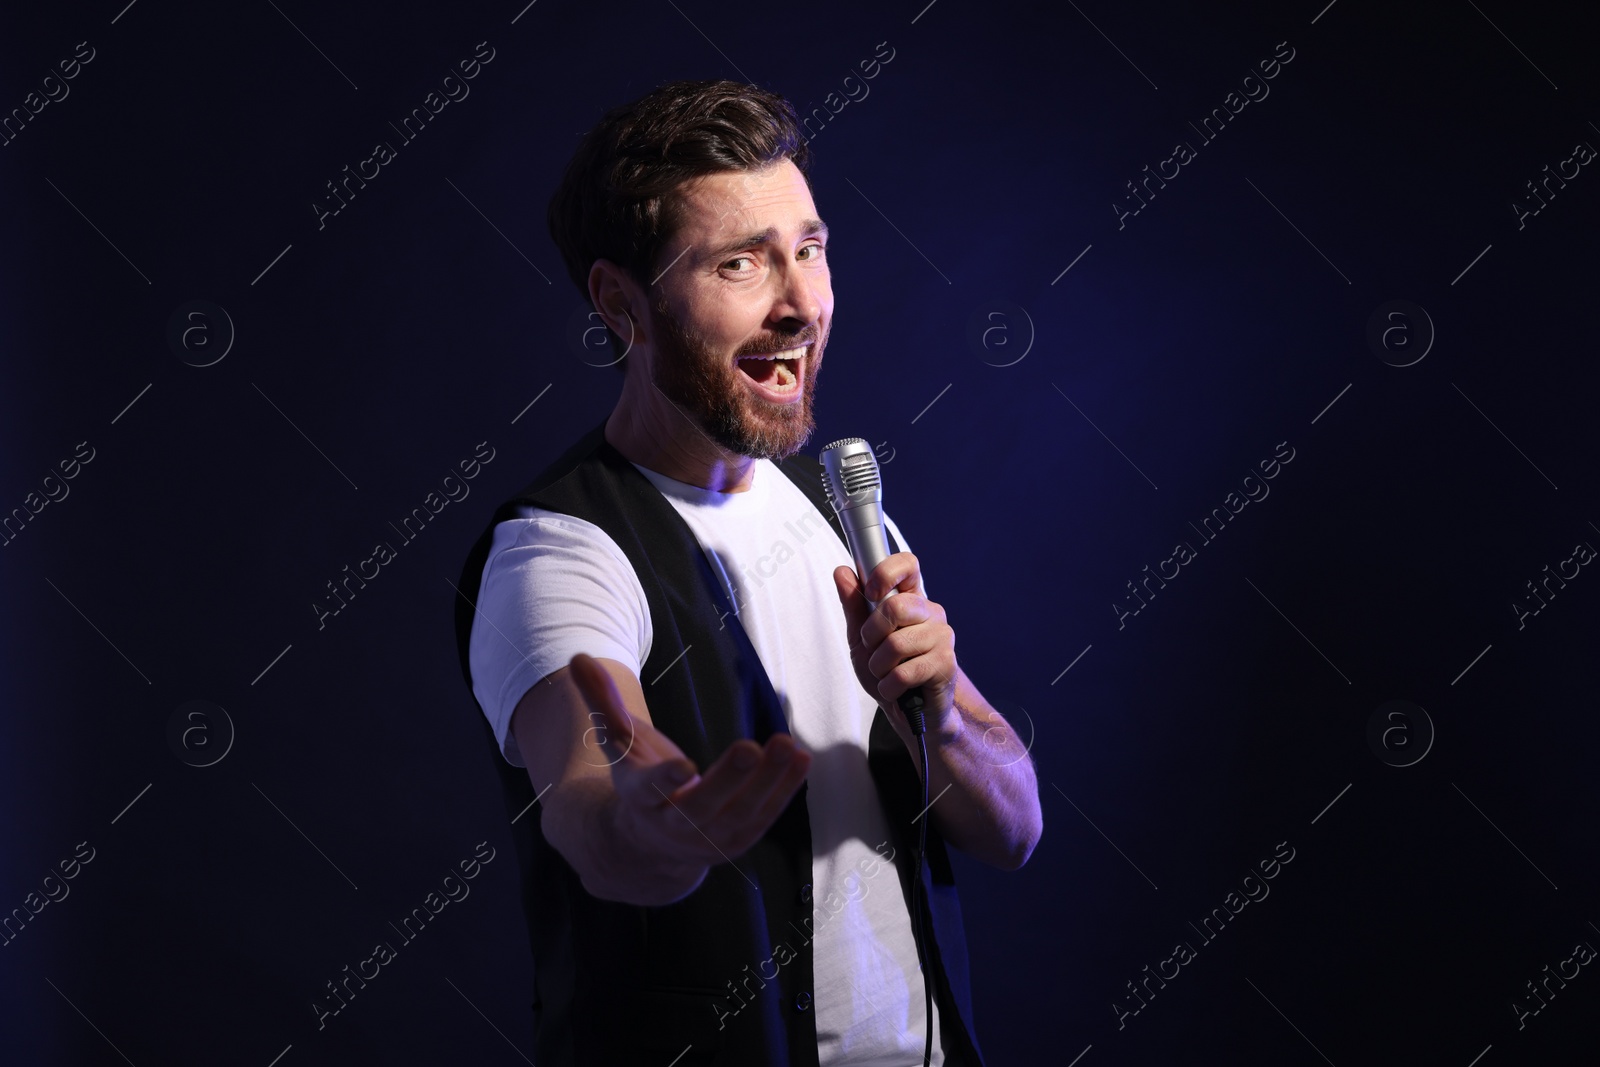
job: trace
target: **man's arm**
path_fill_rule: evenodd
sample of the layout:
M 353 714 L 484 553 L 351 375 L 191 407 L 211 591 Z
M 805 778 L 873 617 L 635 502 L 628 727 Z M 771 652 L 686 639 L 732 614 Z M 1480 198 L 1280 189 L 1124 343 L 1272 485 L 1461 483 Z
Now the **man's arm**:
M 536 791 L 543 791 L 541 831 L 578 873 L 586 890 L 597 897 L 640 905 L 661 905 L 681 899 L 700 885 L 710 867 L 747 851 L 783 812 L 809 769 L 810 758 L 787 733 L 774 734 L 763 747 L 748 739 L 737 740 L 702 774 L 672 741 L 654 728 L 637 677 L 624 664 L 580 654 L 529 689 L 518 702 L 510 725 Z
M 917 560 L 909 551 L 888 556 L 869 576 L 867 595 L 881 603 L 871 611 L 852 569 L 840 566 L 833 573 L 852 639 L 851 656 L 864 686 L 873 693 L 921 772 L 917 741 L 896 702 L 905 691 L 921 686 L 925 700 L 925 740 L 929 760 L 928 791 L 932 817 L 945 840 L 973 857 L 1005 870 L 1019 869 L 1030 856 L 1042 833 L 1042 816 L 1033 761 L 1008 723 L 984 698 L 955 661 L 953 632 L 941 606 L 921 596 Z

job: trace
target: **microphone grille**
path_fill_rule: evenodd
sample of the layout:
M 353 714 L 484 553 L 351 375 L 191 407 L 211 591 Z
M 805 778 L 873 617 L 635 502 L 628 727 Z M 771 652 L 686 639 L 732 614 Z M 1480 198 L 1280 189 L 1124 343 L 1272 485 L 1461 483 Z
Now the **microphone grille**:
M 869 442 L 858 437 L 835 440 L 823 450 L 821 458 L 825 471 L 823 482 L 827 499 L 836 511 L 854 503 L 862 503 L 864 497 L 877 498 L 881 488 L 878 463 Z

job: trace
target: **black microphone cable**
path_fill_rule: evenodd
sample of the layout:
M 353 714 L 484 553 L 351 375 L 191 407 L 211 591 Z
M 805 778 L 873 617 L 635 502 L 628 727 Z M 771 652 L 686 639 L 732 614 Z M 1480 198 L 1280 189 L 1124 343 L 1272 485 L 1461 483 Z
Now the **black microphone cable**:
M 925 1020 L 926 1034 L 923 1066 L 930 1067 L 933 1025 L 931 963 L 925 944 L 931 943 L 931 931 L 925 930 L 925 919 L 931 923 L 931 915 L 922 906 L 922 874 L 926 844 L 926 831 L 929 818 L 928 784 L 930 776 L 925 737 L 924 699 L 919 686 L 901 695 L 898 702 L 918 743 L 921 760 L 921 811 L 913 890 L 913 912 L 914 934 L 925 993 Z

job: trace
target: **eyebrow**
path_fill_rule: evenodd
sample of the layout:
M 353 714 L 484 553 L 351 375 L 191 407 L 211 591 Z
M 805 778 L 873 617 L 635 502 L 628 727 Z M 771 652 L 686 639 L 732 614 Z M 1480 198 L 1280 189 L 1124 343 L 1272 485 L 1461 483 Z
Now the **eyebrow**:
M 743 235 L 710 250 L 706 254 L 707 259 L 718 259 L 752 246 L 777 241 L 779 234 L 775 227 L 770 226 L 763 230 Z M 800 237 L 805 238 L 819 235 L 827 238 L 830 231 L 824 222 L 816 218 L 810 218 L 802 221 L 800 225 Z

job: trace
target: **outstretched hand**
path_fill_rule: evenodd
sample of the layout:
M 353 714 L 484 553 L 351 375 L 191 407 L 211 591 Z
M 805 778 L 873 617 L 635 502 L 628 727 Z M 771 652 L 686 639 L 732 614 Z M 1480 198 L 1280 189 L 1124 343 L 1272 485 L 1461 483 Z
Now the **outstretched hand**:
M 734 858 L 755 844 L 786 808 L 808 772 L 812 757 L 787 733 L 774 733 L 763 746 L 749 739 L 738 739 L 702 773 L 668 736 L 628 712 L 613 678 L 594 657 L 578 652 L 569 663 L 571 675 L 587 705 L 592 725 L 584 742 L 609 764 L 617 799 L 617 829 L 631 844 L 666 867 L 703 869 Z

